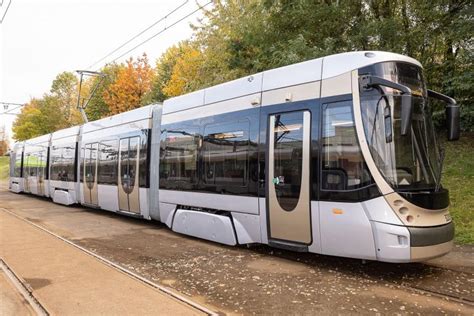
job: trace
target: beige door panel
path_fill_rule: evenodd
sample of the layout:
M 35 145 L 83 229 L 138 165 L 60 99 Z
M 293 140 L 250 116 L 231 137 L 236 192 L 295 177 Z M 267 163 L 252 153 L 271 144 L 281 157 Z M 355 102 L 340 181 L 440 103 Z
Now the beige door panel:
M 311 242 L 310 205 L 310 174 L 310 113 L 304 110 L 303 115 L 302 162 L 301 183 L 298 201 L 295 207 L 289 211 L 283 209 L 277 197 L 276 186 L 279 185 L 274 183 L 273 179 L 277 179 L 279 175 L 275 175 L 275 115 L 270 116 L 269 143 L 269 154 L 267 183 L 269 187 L 268 206 L 269 210 L 270 234 L 270 238 L 273 238 L 307 244 Z

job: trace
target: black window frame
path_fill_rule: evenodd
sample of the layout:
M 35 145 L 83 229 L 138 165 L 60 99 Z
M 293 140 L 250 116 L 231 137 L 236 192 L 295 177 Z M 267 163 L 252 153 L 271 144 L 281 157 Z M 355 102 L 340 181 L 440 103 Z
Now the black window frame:
M 159 174 L 160 178 L 160 188 L 166 189 L 183 190 L 192 190 L 200 183 L 200 151 L 202 139 L 201 127 L 198 125 L 190 124 L 190 121 L 182 122 L 168 125 L 161 133 L 160 148 L 160 170 Z M 195 146 L 194 153 L 194 162 L 195 166 L 193 174 L 183 178 L 190 179 L 185 181 L 170 179 L 169 175 L 165 176 L 163 173 L 169 171 L 168 166 L 170 165 L 165 159 L 168 152 L 169 152 L 170 134 L 180 134 L 184 135 L 188 134 L 188 136 L 192 137 Z M 180 162 L 178 163 L 184 163 L 184 167 L 186 162 Z
M 249 180 L 250 158 L 251 150 L 250 146 L 251 142 L 250 137 L 250 121 L 247 117 L 242 119 L 203 125 L 202 144 L 199 155 L 200 156 L 201 166 L 199 174 L 202 185 L 211 187 L 218 186 L 227 188 L 232 187 L 245 188 L 249 186 Z M 245 168 L 241 171 L 243 175 L 242 184 L 237 184 L 232 181 L 220 180 L 216 179 L 215 170 L 214 175 L 213 182 L 208 182 L 208 164 L 206 155 L 209 150 L 210 140 L 210 135 L 220 135 L 228 133 L 234 133 L 236 132 L 243 132 L 242 137 L 228 137 L 234 139 L 242 139 L 242 141 L 246 142 Z M 225 156 L 223 162 L 222 170 L 225 170 Z M 215 140 L 219 138 L 211 137 Z M 234 143 L 234 149 L 237 144 Z
M 51 146 L 50 157 L 50 171 L 49 176 L 50 180 L 56 181 L 69 182 L 77 182 L 77 152 L 78 142 L 72 143 L 65 143 Z M 60 178 L 59 175 L 56 171 L 57 168 L 62 168 L 63 171 L 67 171 L 67 178 Z M 74 146 L 73 152 L 73 156 L 67 157 L 65 159 L 64 154 L 66 149 L 72 149 L 71 146 Z M 60 150 L 59 158 L 68 160 L 62 161 L 59 163 L 54 162 L 58 158 L 57 151 Z M 61 170 L 58 172 L 62 172 Z
M 119 140 L 117 138 L 109 139 L 98 141 L 98 156 L 97 177 L 97 183 L 103 185 L 118 185 L 118 170 Z M 103 161 L 102 157 L 103 153 L 103 146 L 107 143 L 113 143 L 111 148 L 115 148 L 114 161 L 112 170 L 114 170 L 113 176 L 110 176 L 108 180 L 103 175 L 104 166 L 102 162 Z

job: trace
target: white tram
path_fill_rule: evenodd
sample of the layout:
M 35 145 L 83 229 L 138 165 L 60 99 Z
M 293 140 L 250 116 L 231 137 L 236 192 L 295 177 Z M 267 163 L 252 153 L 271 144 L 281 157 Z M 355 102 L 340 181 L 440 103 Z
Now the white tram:
M 91 207 L 165 223 L 173 231 L 229 245 L 261 243 L 280 248 L 338 256 L 393 262 L 411 262 L 429 259 L 448 253 L 453 246 L 454 226 L 448 211 L 449 195 L 440 183 L 442 161 L 431 119 L 429 97 L 446 102 L 449 140 L 459 138 L 459 108 L 453 99 L 426 89 L 420 63 L 412 58 L 387 52 L 352 52 L 329 56 L 267 71 L 167 100 L 162 104 L 152 105 L 15 144 L 11 161 L 10 190 L 51 197 L 54 202 L 68 205 L 76 203 Z

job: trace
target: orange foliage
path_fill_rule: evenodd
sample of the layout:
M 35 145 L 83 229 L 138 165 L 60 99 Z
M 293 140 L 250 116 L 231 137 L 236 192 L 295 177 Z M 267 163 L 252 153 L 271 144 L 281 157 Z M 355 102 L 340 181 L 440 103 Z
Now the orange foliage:
M 163 86 L 163 91 L 166 95 L 171 97 L 194 91 L 198 88 L 202 79 L 200 74 L 203 61 L 202 53 L 197 49 L 189 45 L 183 45 L 181 48 L 181 54 L 177 58 L 172 70 L 171 79 Z
M 143 56 L 138 58 L 135 62 L 131 57 L 127 62 L 127 64 L 118 71 L 117 77 L 116 81 L 109 86 L 107 90 L 104 91 L 103 98 L 110 110 L 111 115 L 134 109 L 147 104 L 151 100 L 150 96 L 153 80 L 154 72 L 148 63 L 147 55 L 143 53 Z

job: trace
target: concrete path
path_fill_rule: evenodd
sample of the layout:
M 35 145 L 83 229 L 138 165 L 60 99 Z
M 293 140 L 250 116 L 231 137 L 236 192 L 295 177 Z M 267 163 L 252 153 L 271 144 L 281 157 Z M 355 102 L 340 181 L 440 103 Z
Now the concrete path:
M 201 313 L 185 304 L 101 262 L 97 259 L 53 236 L 27 223 L 4 211 L 0 211 L 0 256 L 18 276 L 27 282 L 33 289 L 33 294 L 51 315 L 155 315 L 196 315 Z M 10 304 L 9 311 L 15 310 L 28 312 L 15 295 L 5 293 L 1 296 L 10 299 L 6 302 Z M 0 279 L 2 288 L 5 282 Z

